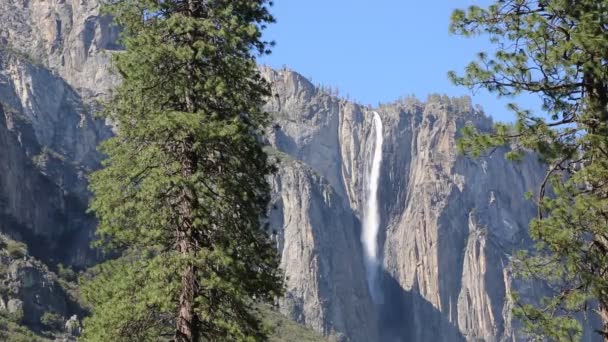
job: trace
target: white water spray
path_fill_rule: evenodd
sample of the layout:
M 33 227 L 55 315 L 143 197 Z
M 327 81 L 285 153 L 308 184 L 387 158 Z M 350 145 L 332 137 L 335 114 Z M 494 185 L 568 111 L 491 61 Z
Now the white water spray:
M 375 143 L 371 171 L 367 183 L 367 202 L 365 208 L 362 234 L 361 239 L 363 244 L 368 285 L 372 298 L 376 303 L 380 303 L 381 297 L 376 282 L 377 282 L 379 265 L 378 260 L 378 242 L 377 238 L 380 224 L 378 193 L 380 172 L 380 168 L 382 160 L 383 130 L 382 122 L 378 113 L 373 111 L 373 119 L 375 131 Z

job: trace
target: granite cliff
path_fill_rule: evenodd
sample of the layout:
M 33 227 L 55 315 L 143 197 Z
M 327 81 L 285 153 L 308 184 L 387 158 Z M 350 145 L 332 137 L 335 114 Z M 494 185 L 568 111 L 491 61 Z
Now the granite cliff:
M 266 136 L 279 163 L 279 171 L 271 180 L 275 190 L 270 211 L 272 231 L 286 276 L 287 294 L 279 302 L 281 313 L 337 341 L 505 341 L 518 339 L 517 328 L 511 318 L 508 292 L 513 281 L 508 265 L 513 251 L 528 246 L 527 221 L 534 215 L 534 207 L 523 199 L 524 192 L 534 188 L 543 174 L 543 167 L 532 156 L 517 164 L 505 161 L 500 151 L 475 161 L 457 154 L 454 146 L 460 130 L 467 122 L 488 130 L 492 121 L 466 99 L 432 95 L 424 102 L 409 97 L 374 109 L 332 95 L 293 71 L 261 68 L 263 74 L 272 84 L 273 94 L 266 107 L 276 120 Z M 98 0 L 52 0 L 46 1 L 0 0 L 0 189 L 0 232 L 8 238 L 26 243 L 30 252 L 19 258 L 0 255 L 10 268 L 0 278 L 12 291 L 6 291 L 0 299 L 0 312 L 23 310 L 25 324 L 36 328 L 43 312 L 54 311 L 66 319 L 79 311 L 53 277 L 59 262 L 79 269 L 97 261 L 96 253 L 89 248 L 96 221 L 85 212 L 87 202 L 86 173 L 98 167 L 101 157 L 94 147 L 112 133 L 108 126 L 93 117 L 98 103 L 119 79 L 109 71 L 109 54 L 120 47 L 116 44 L 117 30 L 110 26 L 110 19 L 99 14 Z M 373 112 L 377 112 L 383 123 L 383 143 L 378 198 L 380 222 L 378 240 L 380 270 L 378 278 L 381 299 L 374 301 L 368 289 L 361 237 L 363 217 L 368 200 L 366 192 L 374 147 Z M 535 288 L 518 284 L 523 292 L 533 295 Z
M 298 187 L 280 188 L 284 200 L 296 191 L 299 206 L 281 207 L 283 214 L 276 220 L 279 231 L 280 248 L 287 275 L 289 294 L 282 302 L 284 312 L 326 334 L 334 330 L 354 341 L 386 340 L 397 341 L 511 340 L 516 337 L 512 324 L 508 296 L 511 280 L 508 265 L 512 252 L 527 245 L 527 223 L 534 214 L 534 207 L 522 198 L 525 192 L 534 188 L 543 173 L 543 167 L 531 156 L 518 165 L 506 161 L 500 151 L 475 161 L 456 154 L 455 146 L 459 129 L 469 122 L 483 129 L 490 129 L 492 121 L 471 105 L 469 98 L 450 98 L 434 95 L 425 102 L 410 98 L 376 108 L 359 105 L 330 95 L 293 71 L 262 69 L 273 85 L 274 95 L 266 108 L 276 116 L 276 126 L 269 138 L 273 146 L 309 167 L 314 176 L 298 179 Z M 382 268 L 380 276 L 382 303 L 373 306 L 364 281 L 365 273 L 360 243 L 343 252 L 352 240 L 359 241 L 374 144 L 372 112 L 377 112 L 382 119 L 384 140 L 379 191 L 381 225 L 378 239 Z M 342 289 L 335 292 L 310 289 L 310 284 L 321 284 L 319 273 L 326 279 L 339 274 L 335 266 L 338 261 L 348 272 L 348 283 L 333 279 L 332 286 Z M 313 189 L 320 187 L 328 195 L 316 201 L 315 212 L 310 211 L 306 202 L 316 198 Z M 310 237 L 309 244 L 296 240 L 302 253 L 294 253 L 293 235 Z M 349 314 L 350 327 L 343 325 L 344 312 Z M 327 303 L 312 310 L 310 303 Z M 319 179 L 325 180 L 322 185 L 313 187 Z M 309 262 L 319 259 L 328 261 L 319 263 Z
M 33 255 L 48 260 L 82 266 L 94 259 L 88 245 L 95 223 L 85 212 L 87 204 L 86 173 L 99 165 L 100 157 L 95 146 L 112 131 L 93 117 L 94 105 L 116 80 L 109 71 L 108 51 L 115 48 L 116 33 L 109 27 L 110 19 L 99 16 L 99 4 L 95 1 L 4 1 L 0 2 L 0 106 L 0 134 L 2 163 L 0 167 L 0 230 L 29 243 Z

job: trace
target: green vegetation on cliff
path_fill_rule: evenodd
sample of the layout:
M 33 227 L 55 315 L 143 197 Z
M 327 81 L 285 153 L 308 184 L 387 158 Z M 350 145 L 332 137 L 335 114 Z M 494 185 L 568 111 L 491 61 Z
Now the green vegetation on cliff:
M 269 340 L 271 342 L 285 342 L 289 341 L 308 342 L 324 342 L 328 340 L 306 327 L 299 324 L 282 315 L 282 314 L 268 307 L 262 307 L 261 309 L 264 319 L 264 324 L 269 328 L 271 332 Z
M 44 338 L 34 333 L 26 327 L 23 326 L 17 323 L 14 318 L 7 314 L 0 312 L 0 341 L 11 342 L 45 342 L 50 341 L 50 339 Z

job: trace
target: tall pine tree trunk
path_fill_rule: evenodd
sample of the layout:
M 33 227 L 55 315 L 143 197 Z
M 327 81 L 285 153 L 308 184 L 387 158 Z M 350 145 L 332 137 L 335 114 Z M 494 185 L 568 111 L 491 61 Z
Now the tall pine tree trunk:
M 179 299 L 178 317 L 176 324 L 176 333 L 175 342 L 197 342 L 199 339 L 198 324 L 198 320 L 194 311 L 194 300 L 196 292 L 196 275 L 195 268 L 189 261 L 183 272 L 181 282 L 181 291 Z M 180 251 L 184 256 L 189 254 L 193 251 L 191 240 L 185 233 L 183 237 L 179 242 Z
M 186 267 L 183 271 L 181 282 L 181 291 L 179 299 L 179 304 L 176 336 L 180 337 L 177 342 L 199 342 L 198 320 L 194 311 L 194 301 L 198 292 L 196 278 L 196 270 L 189 260 Z M 180 212 L 181 218 L 184 223 L 182 230 L 178 232 L 179 239 L 177 243 L 179 251 L 185 257 L 191 256 L 195 249 L 192 221 L 193 222 L 192 205 L 196 199 L 194 195 L 188 189 L 184 189 L 182 193 Z M 183 153 L 182 166 L 182 174 L 187 180 L 193 175 L 196 165 L 196 157 L 192 152 L 192 137 L 189 136 L 184 143 L 182 153 Z M 196 111 L 192 89 L 186 89 L 185 104 L 188 112 L 193 113 Z M 195 0 L 187 0 L 189 16 L 194 16 L 196 8 Z M 192 61 L 190 61 L 187 66 L 188 77 L 189 84 L 192 84 L 194 71 Z M 194 38 L 191 33 L 187 33 L 187 38 L 191 47 L 194 43 Z M 192 59 L 196 58 L 193 54 Z
M 181 290 L 179 298 L 178 314 L 176 324 L 175 342 L 198 342 L 200 334 L 198 320 L 194 310 L 194 303 L 197 292 L 198 292 L 196 274 L 196 269 L 191 261 L 187 261 L 186 266 L 182 271 L 181 280 Z M 178 207 L 179 217 L 178 219 L 180 223 L 177 232 L 177 247 L 179 252 L 183 257 L 188 258 L 195 252 L 196 246 L 194 238 L 193 215 L 194 204 L 196 197 L 191 190 L 186 187 L 181 192 Z M 182 175 L 188 180 L 194 173 L 196 162 L 196 158 L 192 150 L 192 139 L 188 137 L 177 152 L 181 154 Z

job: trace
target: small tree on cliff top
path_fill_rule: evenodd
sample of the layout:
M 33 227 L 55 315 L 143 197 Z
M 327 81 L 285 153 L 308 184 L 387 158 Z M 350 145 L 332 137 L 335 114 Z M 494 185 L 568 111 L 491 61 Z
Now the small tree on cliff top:
M 608 0 L 498 0 L 487 8 L 471 7 L 466 11 L 457 10 L 452 15 L 451 31 L 463 35 L 487 34 L 499 50 L 492 56 L 481 52 L 478 61 L 469 65 L 464 76 L 451 75 L 455 83 L 473 88 L 482 87 L 503 97 L 527 93 L 539 95 L 543 102 L 543 110 L 549 115 L 546 119 L 511 104 L 518 120 L 512 125 L 497 124 L 492 134 L 481 134 L 471 127 L 465 129 L 465 137 L 460 142 L 460 148 L 477 156 L 488 148 L 508 144 L 516 147 L 508 156 L 515 157 L 524 149 L 536 150 L 548 165 L 547 175 L 536 196 L 539 206 L 538 217 L 530 223 L 530 234 L 537 244 L 533 252 L 520 254 L 515 264 L 521 275 L 541 278 L 555 291 L 537 304 L 521 303 L 516 311 L 528 330 L 554 340 L 569 340 L 581 338 L 581 326 L 575 314 L 590 310 L 597 311 L 603 323 L 594 328 L 608 340 Z M 548 185 L 552 190 L 552 196 L 544 196 Z
M 253 309 L 254 301 L 269 301 L 281 293 L 282 287 L 276 255 L 260 223 L 266 212 L 270 190 L 266 178 L 272 171 L 260 139 L 267 116 L 260 108 L 269 92 L 267 83 L 259 76 L 253 54 L 267 52 L 267 43 L 261 40 L 261 29 L 274 18 L 268 13 L 266 0 L 108 0 L 106 8 L 123 30 L 122 42 L 127 50 L 115 55 L 115 66 L 124 81 L 116 90 L 105 111 L 106 117 L 118 125 L 117 135 L 101 145 L 107 157 L 103 169 L 93 174 L 90 180 L 93 195 L 91 209 L 99 218 L 98 236 L 103 244 L 124 252 L 123 257 L 100 265 L 82 292 L 92 307 L 92 316 L 85 321 L 84 339 L 94 341 L 244 341 L 265 340 L 266 334 Z

